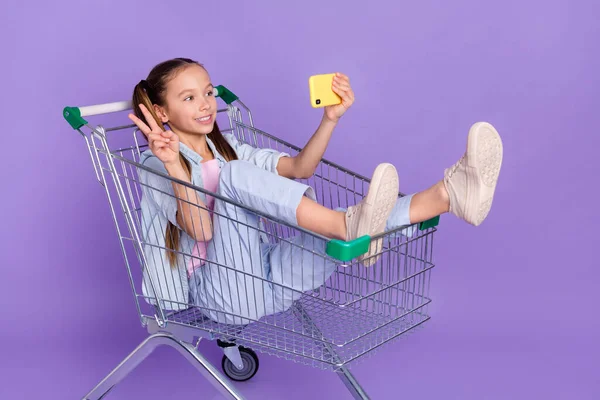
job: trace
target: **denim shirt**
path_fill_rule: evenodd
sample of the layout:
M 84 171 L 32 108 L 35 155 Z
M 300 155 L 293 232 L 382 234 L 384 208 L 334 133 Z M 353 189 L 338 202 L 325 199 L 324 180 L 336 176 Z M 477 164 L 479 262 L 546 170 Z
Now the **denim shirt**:
M 161 176 L 139 169 L 139 178 L 142 190 L 141 209 L 143 249 L 146 263 L 143 273 L 142 292 L 150 304 L 156 305 L 154 298 L 155 289 L 159 299 L 164 300 L 162 306 L 167 310 L 180 310 L 188 307 L 189 297 L 189 286 L 186 266 L 189 262 L 195 240 L 182 230 L 177 221 L 177 204 L 171 181 Z M 239 141 L 233 134 L 227 133 L 222 135 L 232 147 L 240 160 L 251 162 L 258 167 L 277 174 L 277 165 L 281 157 L 291 155 L 271 149 L 260 149 Z M 176 266 L 172 268 L 167 257 L 165 238 L 165 230 L 169 221 L 180 229 L 180 246 Z M 191 164 L 191 183 L 195 186 L 204 187 L 202 175 L 202 157 L 181 142 L 179 151 Z M 167 170 L 162 163 L 149 149 L 141 154 L 140 164 L 167 175 Z M 217 150 L 213 142 L 207 136 L 207 142 L 221 168 L 227 161 Z M 206 202 L 205 193 L 197 192 L 202 201 Z M 153 291 L 150 278 L 155 286 Z

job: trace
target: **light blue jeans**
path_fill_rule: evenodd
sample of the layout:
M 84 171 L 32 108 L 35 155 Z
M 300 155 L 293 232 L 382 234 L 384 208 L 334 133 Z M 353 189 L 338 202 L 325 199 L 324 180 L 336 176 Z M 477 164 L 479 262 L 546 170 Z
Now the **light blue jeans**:
M 217 199 L 215 203 L 213 238 L 207 247 L 207 261 L 205 265 L 195 270 L 189 281 L 191 302 L 199 307 L 212 319 L 218 322 L 232 324 L 246 324 L 263 316 L 285 311 L 306 291 L 318 288 L 326 281 L 336 268 L 337 264 L 324 257 L 327 241 L 302 233 L 289 237 L 284 234 L 284 239 L 277 240 L 276 244 L 270 243 L 261 232 L 260 216 L 231 204 Z M 296 211 L 303 196 L 316 200 L 314 190 L 309 186 L 277 175 L 245 161 L 226 162 L 220 173 L 218 194 L 233 201 L 272 216 L 289 224 L 297 225 Z M 386 230 L 409 224 L 409 208 L 412 195 L 399 198 L 387 223 Z

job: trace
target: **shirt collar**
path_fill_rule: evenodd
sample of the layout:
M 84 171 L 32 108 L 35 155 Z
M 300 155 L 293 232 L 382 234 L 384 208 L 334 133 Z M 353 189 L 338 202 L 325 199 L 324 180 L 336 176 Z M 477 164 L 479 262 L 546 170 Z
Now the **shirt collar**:
M 179 144 L 180 148 L 180 152 L 189 160 L 197 164 L 201 163 L 204 158 L 184 144 L 185 143 L 180 142 Z M 217 159 L 221 159 L 222 157 L 218 152 L 213 142 L 207 136 L 206 139 L 209 147 Z

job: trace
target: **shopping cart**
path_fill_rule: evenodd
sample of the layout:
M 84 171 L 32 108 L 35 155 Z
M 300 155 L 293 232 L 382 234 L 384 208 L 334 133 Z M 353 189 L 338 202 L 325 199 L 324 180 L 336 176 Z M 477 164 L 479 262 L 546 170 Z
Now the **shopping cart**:
M 433 266 L 433 238 L 440 217 L 415 225 L 401 227 L 374 237 L 363 237 L 350 242 L 331 240 L 240 204 L 232 203 L 240 212 L 251 212 L 260 217 L 260 227 L 238 226 L 242 230 L 258 229 L 264 243 L 301 247 L 307 256 L 300 264 L 306 269 L 306 261 L 336 263 L 334 271 L 321 286 L 302 291 L 295 285 L 280 284 L 276 289 L 286 293 L 293 301 L 284 311 L 276 313 L 230 313 L 229 318 L 240 318 L 241 323 L 227 323 L 214 317 L 216 310 L 196 306 L 188 302 L 174 302 L 172 297 L 161 289 L 160 276 L 143 274 L 144 268 L 149 268 L 148 249 L 157 247 L 145 238 L 141 223 L 142 184 L 139 178 L 140 170 L 167 180 L 173 179 L 139 163 L 141 154 L 149 147 L 137 127 L 127 122 L 124 112 L 131 109 L 131 101 L 84 107 L 65 107 L 64 117 L 85 139 L 97 180 L 105 189 L 141 323 L 150 335 L 84 398 L 101 399 L 159 345 L 167 345 L 179 351 L 219 390 L 229 398 L 242 399 L 240 392 L 196 350 L 201 338 L 215 340 L 223 350 L 222 371 L 233 381 L 249 380 L 258 371 L 259 361 L 254 350 L 336 372 L 355 399 L 368 399 L 367 395 L 348 368 L 386 344 L 421 325 L 429 319 L 428 313 L 430 276 Z M 300 180 L 314 189 L 318 202 L 330 208 L 345 208 L 358 202 L 367 194 L 369 179 L 323 159 L 312 177 Z M 218 85 L 215 93 L 227 105 L 218 111 L 218 120 L 227 119 L 229 128 L 221 131 L 232 133 L 241 141 L 256 147 L 276 149 L 294 155 L 301 149 L 256 128 L 250 110 L 227 88 Z M 219 265 L 227 275 L 244 282 L 246 296 L 253 296 L 265 283 L 263 278 L 241 269 L 238 264 Z M 372 241 L 383 243 L 376 264 L 366 268 L 356 258 L 367 252 Z M 326 254 L 311 251 L 310 241 L 326 241 Z M 196 256 L 178 250 L 176 256 L 177 264 Z M 188 184 L 191 188 L 214 197 L 219 201 L 232 201 Z M 88 122 L 82 117 L 99 118 L 113 127 Z M 164 255 L 172 250 L 160 248 Z M 212 218 L 227 218 L 216 214 Z M 169 280 L 179 275 L 171 273 Z M 144 279 L 148 288 L 142 288 Z

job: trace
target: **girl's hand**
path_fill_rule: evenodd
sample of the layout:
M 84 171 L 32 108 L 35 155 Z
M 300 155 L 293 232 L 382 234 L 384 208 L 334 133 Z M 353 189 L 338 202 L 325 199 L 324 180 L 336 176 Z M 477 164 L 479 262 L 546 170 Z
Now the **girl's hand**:
M 173 131 L 165 131 L 157 123 L 145 106 L 140 104 L 140 108 L 146 119 L 150 125 L 150 128 L 141 120 L 132 114 L 127 115 L 138 127 L 148 140 L 149 146 L 153 154 L 162 161 L 165 166 L 172 164 L 179 163 L 179 138 Z
M 346 111 L 350 108 L 354 101 L 354 94 L 350 85 L 349 77 L 341 73 L 336 73 L 333 80 L 332 89 L 337 95 L 341 97 L 342 103 L 336 105 L 326 106 L 324 109 L 324 116 L 333 122 L 337 122 Z

